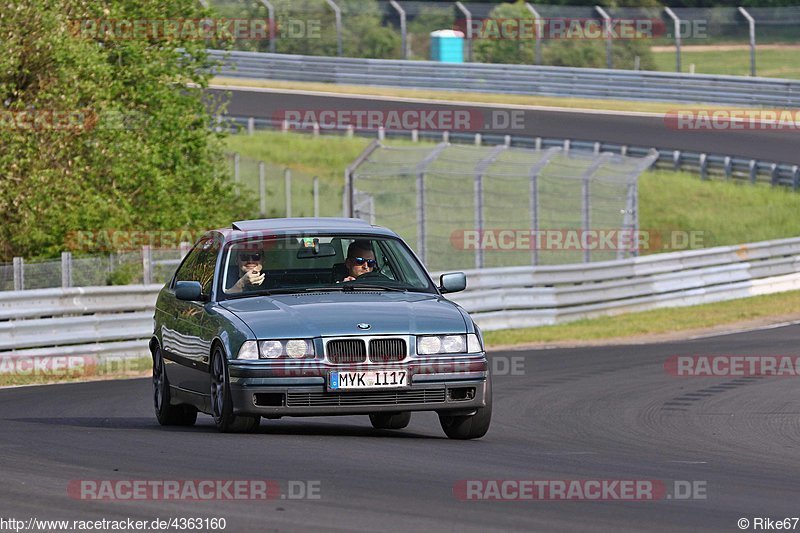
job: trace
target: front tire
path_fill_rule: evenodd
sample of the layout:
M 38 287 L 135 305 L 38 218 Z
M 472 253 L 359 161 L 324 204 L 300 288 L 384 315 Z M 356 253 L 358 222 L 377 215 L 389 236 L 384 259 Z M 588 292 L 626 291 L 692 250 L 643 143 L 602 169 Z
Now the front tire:
M 224 433 L 243 432 L 253 432 L 258 428 L 261 416 L 239 415 L 233 415 L 233 404 L 230 391 L 230 383 L 226 359 L 221 347 L 217 347 L 214 352 L 210 367 L 210 378 L 212 415 L 216 426 L 219 431 Z
M 154 397 L 154 406 L 156 417 L 160 425 L 165 426 L 191 426 L 195 424 L 197 417 L 197 409 L 189 405 L 172 405 L 169 382 L 166 373 L 166 369 L 160 347 L 156 347 L 153 353 L 153 375 Z
M 471 415 L 463 416 L 439 414 L 440 425 L 449 439 L 465 440 L 480 438 L 484 436 L 488 431 L 491 422 L 492 406 L 491 380 L 487 376 L 486 395 L 486 403 L 485 407 L 479 408 L 475 414 Z
M 369 415 L 370 421 L 373 427 L 377 429 L 403 429 L 409 425 L 411 418 L 411 412 L 401 412 L 397 413 L 374 413 Z

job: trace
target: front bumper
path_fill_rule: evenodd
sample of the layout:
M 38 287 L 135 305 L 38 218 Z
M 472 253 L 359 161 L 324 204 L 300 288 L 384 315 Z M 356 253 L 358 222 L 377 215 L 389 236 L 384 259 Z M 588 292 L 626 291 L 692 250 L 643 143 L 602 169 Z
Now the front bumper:
M 415 411 L 439 411 L 451 414 L 470 414 L 487 404 L 488 365 L 484 353 L 455 358 L 446 358 L 351 366 L 326 363 L 321 361 L 241 364 L 237 361 L 229 361 L 230 387 L 234 413 L 260 415 L 266 417 L 363 414 L 382 412 Z M 328 373 L 332 371 L 371 370 L 407 370 L 411 385 L 401 388 L 369 389 L 341 391 L 329 391 L 326 385 Z

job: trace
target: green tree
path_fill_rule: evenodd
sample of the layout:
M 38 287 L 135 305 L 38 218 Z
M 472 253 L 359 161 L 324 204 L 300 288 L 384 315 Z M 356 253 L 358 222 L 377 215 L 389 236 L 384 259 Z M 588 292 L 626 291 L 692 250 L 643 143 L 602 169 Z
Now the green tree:
M 64 249 L 70 231 L 106 229 L 145 230 L 192 228 L 222 225 L 253 210 L 253 202 L 234 197 L 222 151 L 221 134 L 214 131 L 203 93 L 209 78 L 205 41 L 187 24 L 176 39 L 159 34 L 129 38 L 101 33 L 90 21 L 180 20 L 197 19 L 206 15 L 195 0 L 130 0 L 108 3 L 97 0 L 14 0 L 0 12 L 0 197 L 0 261 L 19 255 L 30 258 L 54 256 Z M 40 120 L 31 124 L 25 117 Z

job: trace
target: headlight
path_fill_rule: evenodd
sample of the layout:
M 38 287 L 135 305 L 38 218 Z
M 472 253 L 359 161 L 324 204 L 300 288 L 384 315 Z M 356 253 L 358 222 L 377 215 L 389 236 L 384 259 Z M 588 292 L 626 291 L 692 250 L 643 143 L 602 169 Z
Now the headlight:
M 484 351 L 476 334 L 472 334 L 464 335 L 462 334 L 456 334 L 452 335 L 428 336 L 421 336 L 417 338 L 417 355 L 477 353 Z
M 245 341 L 242 345 L 237 356 L 237 359 L 252 360 L 257 360 L 259 356 L 258 355 L 258 347 L 256 341 Z
M 297 359 L 316 356 L 313 341 L 309 339 L 291 339 L 289 340 L 263 340 L 259 342 L 260 357 L 263 359 L 275 359 L 283 357 L 287 357 Z

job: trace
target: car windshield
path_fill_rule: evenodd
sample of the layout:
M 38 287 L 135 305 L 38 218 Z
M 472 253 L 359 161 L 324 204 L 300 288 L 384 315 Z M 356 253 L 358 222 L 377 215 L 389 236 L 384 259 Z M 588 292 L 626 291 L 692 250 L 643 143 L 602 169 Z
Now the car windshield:
M 425 270 L 403 242 L 396 238 L 352 235 L 314 235 L 305 234 L 243 240 L 231 243 L 225 250 L 222 263 L 221 288 L 225 298 L 230 298 L 321 290 L 357 291 L 364 290 L 436 292 Z

